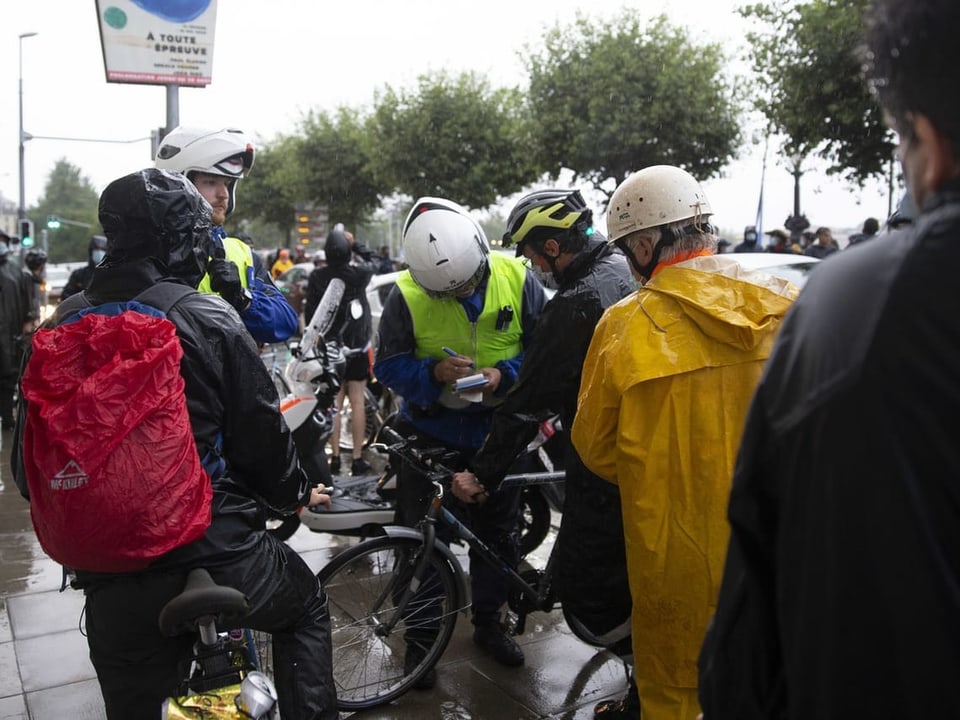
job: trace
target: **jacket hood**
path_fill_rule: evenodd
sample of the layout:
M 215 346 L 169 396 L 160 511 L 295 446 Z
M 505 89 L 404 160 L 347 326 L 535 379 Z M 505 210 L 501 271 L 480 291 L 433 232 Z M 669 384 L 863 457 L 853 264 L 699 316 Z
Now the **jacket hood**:
M 118 179 L 109 184 L 100 197 L 99 218 L 107 238 L 107 256 L 103 264 L 111 266 L 145 258 L 153 258 L 169 276 L 182 279 L 195 288 L 205 273 L 211 247 L 211 208 L 192 183 L 181 174 L 153 168 L 148 168 Z
M 708 367 L 719 367 L 767 358 L 780 325 L 799 290 L 787 281 L 762 273 L 743 270 L 734 259 L 707 255 L 664 267 L 642 288 L 608 309 L 603 320 L 614 329 L 604 335 L 603 351 L 614 357 L 607 365 L 617 376 L 615 385 L 625 387 L 652 379 L 672 376 Z
M 708 337 L 720 343 L 744 350 L 754 349 L 768 338 L 771 325 L 778 324 L 798 293 L 798 289 L 788 281 L 762 272 L 745 270 L 732 258 L 723 258 L 716 255 L 696 258 L 665 267 L 644 287 L 644 291 L 673 299 L 685 315 Z

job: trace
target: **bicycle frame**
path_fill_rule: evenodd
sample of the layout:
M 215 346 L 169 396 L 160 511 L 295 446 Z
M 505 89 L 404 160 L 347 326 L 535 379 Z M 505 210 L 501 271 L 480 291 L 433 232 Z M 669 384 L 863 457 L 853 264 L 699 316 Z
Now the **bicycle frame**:
M 442 447 L 416 448 L 417 437 L 404 438 L 385 425 L 380 436 L 392 444 L 378 443 L 378 449 L 390 453 L 392 462 L 407 462 L 434 487 L 434 495 L 417 529 L 394 525 L 384 526 L 384 533 L 362 541 L 337 554 L 317 574 L 326 592 L 330 611 L 334 658 L 334 676 L 340 710 L 353 711 L 378 706 L 398 698 L 428 674 L 442 656 L 452 636 L 459 613 L 470 610 L 466 574 L 456 554 L 436 535 L 439 526 L 450 531 L 451 538 L 465 542 L 479 562 L 490 564 L 504 579 L 509 589 L 508 603 L 512 634 L 522 634 L 529 611 L 553 611 L 557 606 L 553 582 L 559 556 L 556 541 L 542 571 L 521 560 L 516 569 L 442 504 L 452 471 L 447 466 L 457 461 L 459 453 Z M 503 482 L 513 486 L 556 481 L 566 475 L 562 472 L 509 475 Z M 598 647 L 608 645 L 561 607 L 573 633 L 584 642 Z
M 420 527 L 423 551 L 414 572 L 414 578 L 422 579 L 427 570 L 430 556 L 439 544 L 436 535 L 437 523 L 449 529 L 483 560 L 501 573 L 513 591 L 520 594 L 512 598 L 510 606 L 514 616 L 511 630 L 516 634 L 524 633 L 526 615 L 533 610 L 550 612 L 556 602 L 551 588 L 557 545 L 556 540 L 543 570 L 537 570 L 522 560 L 518 568 L 524 572 L 536 571 L 538 580 L 546 579 L 533 586 L 516 570 L 478 537 L 461 521 L 442 504 L 445 494 L 445 481 L 453 472 L 436 461 L 440 450 L 423 452 L 407 447 L 406 441 L 388 427 L 387 433 L 400 441 L 386 448 L 387 452 L 401 456 L 404 460 L 416 462 L 423 473 L 434 486 L 435 492 Z M 559 481 L 566 477 L 564 471 L 506 475 L 500 487 L 521 487 L 533 484 Z M 415 589 L 408 587 L 397 602 L 397 609 L 392 620 L 377 632 L 390 633 L 405 609 Z M 464 572 L 458 560 L 452 566 L 459 580 L 465 585 Z M 410 453 L 401 452 L 401 446 Z

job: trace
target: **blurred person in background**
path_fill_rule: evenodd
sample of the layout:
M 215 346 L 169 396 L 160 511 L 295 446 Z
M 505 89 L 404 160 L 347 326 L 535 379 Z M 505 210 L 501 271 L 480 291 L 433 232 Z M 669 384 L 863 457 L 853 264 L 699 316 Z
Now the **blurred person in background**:
M 291 258 L 289 249 L 285 248 L 281 248 L 278 253 L 277 259 L 273 264 L 271 268 L 271 274 L 274 280 L 280 277 L 284 272 L 292 267 L 295 263 Z
M 11 432 L 14 428 L 14 401 L 20 369 L 24 338 L 34 331 L 36 318 L 32 316 L 31 295 L 32 283 L 28 281 L 17 265 L 10 261 L 9 237 L 4 234 L 0 241 L 0 429 Z
M 819 227 L 816 231 L 816 242 L 808 246 L 802 253 L 806 255 L 822 259 L 832 254 L 838 250 L 838 246 L 833 239 L 831 230 L 827 227 Z
M 45 300 L 43 290 L 45 279 L 45 271 L 48 258 L 46 251 L 41 248 L 31 248 L 24 255 L 24 266 L 22 270 L 30 294 L 30 311 L 29 318 L 33 323 L 33 330 L 35 330 L 41 318 L 42 310 L 42 305 Z
M 72 271 L 62 289 L 60 297 L 61 301 L 88 288 L 93 275 L 94 268 L 102 261 L 106 254 L 107 240 L 105 236 L 99 235 L 93 235 L 88 244 L 88 259 L 87 264 Z
M 864 221 L 861 232 L 853 234 L 849 237 L 848 246 L 849 247 L 874 238 L 877 236 L 880 227 L 879 222 L 876 218 L 870 217 Z
M 770 243 L 766 251 L 773 253 L 802 254 L 802 251 L 799 245 L 791 240 L 791 236 L 781 229 L 775 229 L 764 233 L 770 237 Z
M 742 242 L 738 244 L 733 248 L 732 252 L 736 253 L 749 252 L 763 252 L 764 250 L 762 243 L 760 243 L 756 227 L 752 225 L 745 228 Z

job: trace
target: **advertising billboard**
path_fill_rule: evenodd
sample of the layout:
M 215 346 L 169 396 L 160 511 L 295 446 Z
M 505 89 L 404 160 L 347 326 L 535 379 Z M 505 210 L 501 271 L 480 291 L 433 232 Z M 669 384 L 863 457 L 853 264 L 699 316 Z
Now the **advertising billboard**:
M 96 4 L 107 81 L 117 83 L 170 85 L 198 87 L 209 85 L 212 79 L 213 57 L 217 0 L 95 0 Z

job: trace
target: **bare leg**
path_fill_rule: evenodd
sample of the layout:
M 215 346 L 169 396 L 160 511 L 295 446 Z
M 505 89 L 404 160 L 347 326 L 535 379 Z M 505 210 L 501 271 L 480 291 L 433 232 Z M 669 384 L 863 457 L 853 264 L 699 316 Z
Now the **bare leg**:
M 365 394 L 367 380 L 351 380 L 347 382 L 351 411 L 351 429 L 353 441 L 353 459 L 362 458 L 362 451 L 365 438 L 366 425 Z
M 339 457 L 340 451 L 341 419 L 345 392 L 342 384 L 337 395 L 336 404 L 337 411 L 334 417 L 332 430 L 330 439 L 331 453 L 332 457 Z

